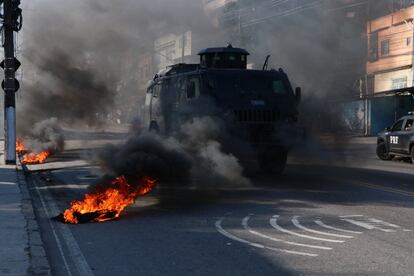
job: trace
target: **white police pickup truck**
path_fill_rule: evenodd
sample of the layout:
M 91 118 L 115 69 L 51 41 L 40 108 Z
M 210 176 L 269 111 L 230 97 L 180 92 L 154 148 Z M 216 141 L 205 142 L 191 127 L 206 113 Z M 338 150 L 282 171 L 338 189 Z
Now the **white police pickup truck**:
M 403 117 L 396 121 L 392 127 L 388 127 L 382 132 L 378 134 L 377 145 L 377 156 L 382 160 L 392 160 L 395 156 L 410 157 L 414 164 L 414 112 L 409 112 L 409 115 Z

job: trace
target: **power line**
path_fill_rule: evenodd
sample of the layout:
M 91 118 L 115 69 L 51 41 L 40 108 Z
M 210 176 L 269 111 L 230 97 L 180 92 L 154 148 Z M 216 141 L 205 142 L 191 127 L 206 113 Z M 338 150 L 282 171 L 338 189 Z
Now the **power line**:
M 261 23 L 274 17 L 278 17 L 283 18 L 281 17 L 289 16 L 313 9 L 323 6 L 324 2 L 323 0 L 319 0 L 321 1 L 316 1 L 308 5 L 304 5 L 299 7 L 294 8 L 283 13 L 273 15 L 262 18 L 246 24 L 242 26 L 245 27 Z M 350 8 L 367 4 L 369 0 L 365 0 L 358 3 L 350 4 L 345 5 L 337 8 L 328 9 L 324 10 L 327 12 L 331 12 Z
M 251 20 L 246 23 L 242 24 L 242 27 L 246 27 L 257 24 L 261 23 L 264 21 L 277 17 L 281 18 L 286 16 L 290 16 L 308 10 L 320 7 L 324 5 L 327 2 L 323 0 L 317 0 L 310 3 L 308 2 L 297 7 L 291 8 L 287 8 L 283 11 L 278 13 L 269 15 L 261 18 Z M 242 17 L 244 17 L 250 13 L 253 11 L 251 10 L 262 9 L 267 11 L 271 9 L 269 8 L 280 7 L 291 0 L 279 0 L 273 5 L 267 8 L 263 4 L 256 7 L 252 6 L 224 13 L 225 20 L 230 21 L 236 19 L 242 20 Z M 340 7 L 328 9 L 324 10 L 327 12 L 331 12 L 345 9 L 359 6 L 368 4 L 369 0 L 364 0 L 357 3 L 347 4 Z M 234 13 L 234 16 L 225 16 L 230 13 Z M 244 10 L 244 13 L 239 12 Z M 340 0 L 333 0 L 336 1 Z
M 264 17 L 260 19 L 256 19 L 251 21 L 241 25 L 243 26 L 241 27 L 246 27 L 258 24 L 273 18 L 277 17 L 281 18 L 287 16 L 295 14 L 302 12 L 306 10 L 313 9 L 322 5 L 322 1 L 324 0 L 318 0 L 313 2 L 306 5 L 301 6 L 293 8 L 289 10 L 276 14 Z

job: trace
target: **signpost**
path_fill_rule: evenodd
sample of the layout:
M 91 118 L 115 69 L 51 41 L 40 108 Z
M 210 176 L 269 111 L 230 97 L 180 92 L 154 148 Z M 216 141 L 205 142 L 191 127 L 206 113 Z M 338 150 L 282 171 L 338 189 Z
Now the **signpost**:
M 20 31 L 22 24 L 22 11 L 19 6 L 20 4 L 20 0 L 0 0 L 0 5 L 3 5 L 3 12 L 2 16 L 3 22 L 3 39 L 4 55 L 5 59 L 0 63 L 0 67 L 4 68 L 4 73 L 5 77 L 2 83 L 2 87 L 5 93 L 4 104 L 4 110 L 5 150 L 4 148 L 5 156 L 5 164 L 16 164 L 16 122 L 15 99 L 15 94 L 19 88 L 19 83 L 15 77 L 15 73 L 21 63 L 15 58 L 14 37 L 14 32 Z

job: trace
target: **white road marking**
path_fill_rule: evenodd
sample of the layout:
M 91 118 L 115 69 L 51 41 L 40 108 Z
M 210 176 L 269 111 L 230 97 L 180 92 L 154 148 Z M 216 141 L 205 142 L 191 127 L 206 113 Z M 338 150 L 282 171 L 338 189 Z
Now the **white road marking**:
M 380 220 L 373 218 L 369 218 L 370 223 L 371 222 L 380 224 L 386 226 L 399 229 L 401 228 L 400 226 L 393 224 Z
M 350 219 L 342 219 L 342 220 L 350 223 L 361 227 L 366 229 L 371 230 L 375 229 L 375 227 L 373 225 L 363 222 Z
M 6 185 L 13 186 L 17 185 L 17 184 L 13 182 L 1 181 L 0 180 L 0 185 Z
M 378 230 L 389 233 L 393 232 L 397 232 L 394 230 L 388 229 L 384 229 L 375 225 L 365 222 L 355 220 L 351 219 L 342 219 L 342 220 L 350 223 L 361 227 L 370 230 L 376 229 Z
M 230 239 L 233 240 L 246 244 L 253 247 L 271 250 L 274 251 L 285 253 L 299 255 L 311 257 L 316 257 L 319 255 L 315 254 L 288 250 L 278 248 L 270 247 L 257 243 L 255 243 L 245 240 L 234 235 L 230 233 L 223 229 L 222 225 L 221 225 L 224 218 L 222 218 L 217 221 L 216 221 L 215 225 L 218 232 Z
M 80 189 L 85 190 L 91 185 L 85 185 L 70 184 L 66 185 L 55 185 L 50 187 L 46 186 L 37 188 L 40 190 L 43 190 L 48 189 L 46 190 L 61 189 L 70 189 L 74 190 L 75 189 Z
M 406 196 L 413 197 L 414 195 L 414 193 L 398 189 L 395 189 L 393 188 L 380 185 L 371 184 L 362 182 L 354 182 L 354 184 L 366 187 L 373 189 L 382 191 L 387 192 L 393 193 Z
M 412 232 L 414 230 L 407 229 L 403 229 L 404 232 Z
M 336 234 L 319 231 L 311 229 L 310 229 L 300 224 L 300 223 L 298 220 L 299 216 L 294 216 L 292 220 L 292 223 L 297 227 L 305 231 L 310 232 L 316 234 L 322 235 L 331 236 L 339 238 L 349 238 L 347 239 L 353 238 L 353 236 L 343 235 Z
M 344 216 L 340 216 L 338 217 L 345 218 L 360 217 L 363 217 L 363 215 L 342 215 Z
M 44 211 L 47 217 L 48 220 L 49 218 L 49 224 L 51 228 L 53 235 L 56 241 L 57 246 L 62 258 L 66 270 L 69 276 L 71 276 L 73 275 L 70 270 L 67 260 L 63 251 L 62 245 L 58 236 L 55 228 L 54 225 L 51 220 L 50 221 L 51 216 L 49 212 L 44 199 L 39 190 L 35 180 L 34 179 L 33 183 L 36 188 L 37 189 L 35 189 L 38 195 L 42 205 Z
M 315 220 L 315 223 L 324 228 L 341 232 L 356 234 L 363 234 L 363 232 L 355 231 L 348 230 L 331 226 L 327 225 L 320 220 Z
M 4 208 L 0 207 L 0 212 L 17 212 L 21 210 L 20 206 L 19 208 Z
M 312 236 L 301 234 L 285 229 L 278 225 L 277 220 L 279 217 L 277 214 L 270 219 L 270 223 L 272 227 L 280 231 L 288 234 L 293 235 L 300 237 L 309 239 L 322 241 L 336 243 L 341 243 L 346 242 L 341 240 L 326 239 Z
M 331 250 L 333 249 L 329 247 L 319 246 L 312 245 L 299 243 L 291 242 L 275 238 L 256 231 L 250 228 L 248 224 L 248 222 L 251 216 L 246 216 L 242 221 L 242 225 L 244 228 L 246 230 L 252 234 L 267 239 L 277 242 L 285 243 L 286 244 L 304 247 L 317 249 L 326 250 Z
M 62 257 L 65 267 L 69 275 L 73 275 L 70 269 L 65 255 L 63 250 L 62 245 L 57 233 L 55 225 L 57 226 L 66 244 L 72 259 L 79 274 L 80 275 L 93 276 L 92 271 L 80 249 L 72 233 L 67 225 L 62 223 L 57 223 L 52 222 L 51 217 L 49 210 L 53 213 L 59 213 L 59 210 L 54 201 L 52 197 L 49 193 L 48 189 L 43 190 L 48 196 L 49 201 L 47 205 L 43 196 L 40 192 L 39 186 L 37 184 L 35 179 L 33 182 L 36 191 L 41 201 L 42 206 L 46 215 L 49 220 L 49 224 L 51 228 L 55 239 L 58 246 L 59 251 Z

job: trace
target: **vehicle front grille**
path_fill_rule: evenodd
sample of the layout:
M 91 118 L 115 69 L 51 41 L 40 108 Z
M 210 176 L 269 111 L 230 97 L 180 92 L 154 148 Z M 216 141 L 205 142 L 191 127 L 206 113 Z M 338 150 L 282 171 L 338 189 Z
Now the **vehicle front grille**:
M 234 112 L 235 120 L 239 122 L 246 123 L 269 123 L 276 122 L 279 118 L 279 112 L 275 110 L 235 110 Z

